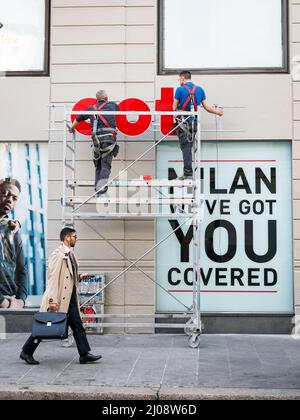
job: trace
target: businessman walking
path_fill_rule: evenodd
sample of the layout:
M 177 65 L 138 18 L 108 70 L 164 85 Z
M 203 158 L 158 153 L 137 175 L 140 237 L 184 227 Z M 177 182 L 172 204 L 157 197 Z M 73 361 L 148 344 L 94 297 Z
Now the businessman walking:
M 79 360 L 80 364 L 92 363 L 98 360 L 103 356 L 95 356 L 90 353 L 90 348 L 82 322 L 80 315 L 80 310 L 77 286 L 80 280 L 92 277 L 88 274 L 78 274 L 78 265 L 77 260 L 72 250 L 75 246 L 77 241 L 77 235 L 75 230 L 71 228 L 64 228 L 60 234 L 61 244 L 51 255 L 49 259 L 47 285 L 40 310 L 41 312 L 45 312 L 49 311 L 67 313 L 69 325 L 73 331 L 74 337 L 80 357 Z M 30 365 L 35 365 L 40 363 L 33 358 L 34 353 L 41 341 L 31 336 L 24 345 L 21 353 L 20 358 Z

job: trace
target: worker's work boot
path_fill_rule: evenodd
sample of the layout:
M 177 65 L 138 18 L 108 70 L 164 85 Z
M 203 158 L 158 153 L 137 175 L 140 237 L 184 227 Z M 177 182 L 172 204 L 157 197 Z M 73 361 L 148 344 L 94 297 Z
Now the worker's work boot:
M 189 180 L 191 180 L 193 179 L 193 175 L 192 174 L 190 175 L 184 175 L 186 174 L 182 175 L 183 176 L 176 178 L 180 181 Z
M 106 187 L 100 191 L 96 194 L 97 199 L 98 198 L 102 196 L 106 193 L 107 193 L 108 189 L 108 187 Z

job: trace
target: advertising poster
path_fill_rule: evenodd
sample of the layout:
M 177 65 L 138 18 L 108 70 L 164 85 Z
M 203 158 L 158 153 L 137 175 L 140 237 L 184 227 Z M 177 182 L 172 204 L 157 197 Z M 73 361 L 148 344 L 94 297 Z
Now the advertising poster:
M 1 237 L 0 256 L 1 272 L 6 274 L 1 277 L 1 281 L 6 282 L 14 277 L 18 281 L 24 281 L 25 271 L 27 276 L 27 290 L 28 296 L 26 306 L 33 305 L 37 295 L 43 295 L 45 287 L 46 263 L 46 235 L 47 213 L 47 185 L 48 177 L 47 173 L 48 161 L 47 145 L 41 144 L 8 144 L 0 143 L 0 180 L 11 179 L 18 181 L 20 188 L 19 196 L 15 203 L 8 205 L 4 198 L 7 191 L 7 186 L 1 190 L 0 206 L 2 222 L 6 219 L 17 220 L 20 226 L 18 234 L 19 238 L 17 248 L 14 244 L 14 236 L 5 237 L 5 232 Z M 24 261 L 18 257 L 20 247 L 23 247 Z
M 204 185 L 204 219 L 202 224 L 200 237 L 201 255 L 201 309 L 205 312 L 266 313 L 286 313 L 293 312 L 293 277 L 291 149 L 290 143 L 281 141 L 273 142 L 259 141 L 255 142 L 205 142 L 203 147 L 201 167 L 203 171 Z M 187 306 L 192 306 L 193 262 L 193 230 L 191 224 L 180 229 L 166 242 L 159 247 L 156 254 L 156 277 L 158 282 Z M 157 162 L 157 179 L 171 179 L 182 174 L 183 168 L 182 155 L 177 143 L 173 142 L 159 146 Z M 156 303 L 158 311 L 182 311 L 183 307 L 159 288 L 157 288 Z M 157 241 L 159 241 L 178 226 L 181 222 L 161 219 L 157 221 Z M 176 187 L 172 193 L 176 195 Z

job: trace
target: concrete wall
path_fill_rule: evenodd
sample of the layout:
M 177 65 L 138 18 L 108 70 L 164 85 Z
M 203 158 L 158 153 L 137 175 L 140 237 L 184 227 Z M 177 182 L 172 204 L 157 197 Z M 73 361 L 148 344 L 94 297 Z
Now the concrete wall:
M 73 103 L 84 97 L 93 97 L 98 89 L 105 88 L 109 93 L 111 100 L 118 101 L 128 97 L 138 97 L 153 105 L 155 98 L 159 98 L 161 86 L 177 86 L 177 76 L 157 76 L 157 4 L 155 0 L 52 0 L 51 56 L 51 102 L 56 103 Z M 300 196 L 297 191 L 300 180 L 299 162 L 300 158 L 300 82 L 292 83 L 291 74 L 245 74 L 240 75 L 211 75 L 195 76 L 194 80 L 205 88 L 209 102 L 230 106 L 246 106 L 245 110 L 229 110 L 222 128 L 243 129 L 244 133 L 224 134 L 219 138 L 242 140 L 294 140 L 295 236 L 296 306 L 300 312 Z M 132 271 L 107 290 L 107 312 L 132 313 L 136 312 L 153 313 L 155 305 L 153 284 L 137 271 Z M 90 223 L 104 235 L 129 258 L 135 258 L 152 245 L 154 234 L 154 223 L 148 222 L 119 221 L 115 222 Z M 76 225 L 81 239 L 77 250 L 82 270 L 91 269 L 108 272 L 108 280 L 126 266 L 126 262 L 85 224 L 81 222 Z M 60 133 L 53 133 L 51 137 L 49 171 L 49 253 L 57 244 L 57 238 L 60 227 L 61 213 L 59 202 L 61 194 L 62 141 Z M 78 178 L 93 179 L 93 171 L 87 139 L 80 138 L 78 144 Z M 148 146 L 142 142 L 123 144 L 120 159 L 115 163 L 113 174 L 129 163 Z M 292 1 L 293 7 L 291 28 L 293 49 L 300 54 L 300 1 Z M 154 153 L 134 168 L 139 173 L 155 174 Z M 153 254 L 141 263 L 141 267 L 154 277 L 154 261 Z M 204 127 L 214 128 L 214 119 L 204 114 Z M 54 113 L 55 121 L 63 121 L 62 112 L 58 109 Z M 213 136 L 206 134 L 206 140 Z
M 0 79 L 0 90 L 1 94 L 0 109 L 1 120 L 0 131 L 0 142 L 32 142 L 48 141 L 49 114 L 50 92 L 50 77 L 6 77 Z

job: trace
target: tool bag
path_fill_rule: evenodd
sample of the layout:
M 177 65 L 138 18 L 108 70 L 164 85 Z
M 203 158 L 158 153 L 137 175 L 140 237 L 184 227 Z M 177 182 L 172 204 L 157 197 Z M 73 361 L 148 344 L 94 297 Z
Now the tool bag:
M 32 330 L 32 336 L 37 339 L 68 339 L 68 321 L 66 313 L 52 312 L 39 312 L 34 315 Z
M 107 120 L 102 115 L 94 116 L 93 131 L 92 139 L 93 143 L 93 160 L 98 161 L 102 157 L 107 157 L 111 152 L 115 158 L 118 154 L 119 150 L 119 146 L 117 144 L 117 132 L 115 128 L 111 127 Z M 100 107 L 94 106 L 94 111 L 101 111 L 106 104 L 107 103 L 103 103 Z M 98 127 L 99 120 L 101 120 L 105 127 Z
M 175 128 L 175 132 L 178 137 L 180 130 L 183 131 L 188 142 L 192 143 L 194 141 L 197 130 L 197 120 L 194 115 L 190 117 L 184 116 L 179 116 L 181 115 L 175 117 L 175 122 L 174 120 Z M 189 103 L 191 102 L 195 111 L 197 112 L 198 108 L 197 102 L 195 98 L 195 92 L 197 88 L 195 84 L 192 90 L 186 85 L 182 86 L 188 91 L 189 95 L 186 100 L 181 109 L 183 111 L 185 111 Z

